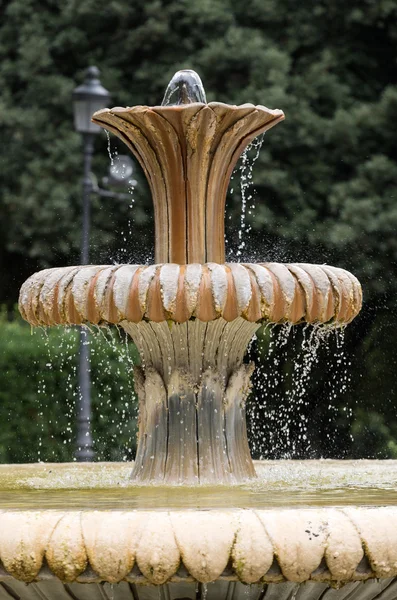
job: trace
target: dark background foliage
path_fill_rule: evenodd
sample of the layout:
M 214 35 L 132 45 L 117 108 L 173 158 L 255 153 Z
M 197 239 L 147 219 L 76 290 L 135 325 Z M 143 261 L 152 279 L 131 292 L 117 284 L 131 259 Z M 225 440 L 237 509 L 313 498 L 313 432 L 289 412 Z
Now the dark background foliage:
M 45 334 L 39 331 L 31 332 L 29 327 L 16 318 L 10 322 L 4 313 L 0 317 L 0 421 L 1 425 L 0 442 L 0 462 L 34 462 L 38 460 L 61 461 L 72 461 L 75 449 L 76 423 L 75 419 L 78 391 L 77 380 L 78 332 L 75 327 L 65 331 L 61 328 L 49 329 Z M 137 357 L 133 344 L 127 357 L 123 334 L 114 331 L 90 336 L 92 385 L 92 430 L 97 460 L 130 460 L 135 456 L 137 415 L 131 364 Z
M 324 433 L 329 416 L 325 409 L 329 394 L 329 355 L 321 353 L 307 388 L 307 410 L 313 415 L 310 448 L 300 443 L 297 455 L 396 457 L 397 453 L 395 310 L 397 241 L 397 147 L 395 141 L 395 123 L 397 119 L 397 0 L 303 0 L 298 3 L 291 0 L 146 0 L 4 0 L 0 5 L 0 115 L 2 143 L 0 149 L 0 299 L 11 315 L 21 283 L 38 268 L 72 264 L 78 261 L 81 207 L 80 182 L 82 164 L 80 136 L 73 131 L 71 93 L 89 63 L 100 67 L 103 84 L 112 92 L 114 105 L 158 104 L 175 69 L 192 68 L 200 72 L 209 99 L 233 103 L 253 102 L 285 110 L 286 121 L 266 134 L 262 150 L 254 168 L 255 192 L 248 204 L 246 245 L 240 259 L 325 262 L 350 269 L 362 282 L 365 299 L 364 310 L 346 332 L 345 347 L 351 374 L 348 390 L 334 399 L 337 431 L 330 443 Z M 37 399 L 37 362 L 43 351 L 41 342 L 22 323 L 3 318 L 0 326 L 1 404 L 0 460 L 34 460 L 35 433 L 40 429 Z M 138 166 L 133 209 L 127 203 L 93 197 L 92 261 L 101 263 L 116 260 L 145 260 L 151 256 L 153 231 L 150 197 Z M 47 381 L 60 403 L 45 407 L 46 417 L 57 423 L 56 432 L 43 435 L 42 457 L 68 459 L 71 451 L 61 449 L 67 393 L 62 382 L 71 367 L 66 365 Z M 230 258 L 235 257 L 241 208 L 241 195 L 236 175 L 228 204 L 228 245 Z M 97 136 L 94 171 L 100 179 L 107 169 L 106 137 Z M 285 382 L 265 398 L 257 384 L 258 403 L 274 408 L 289 384 Z M 125 451 L 109 440 L 106 457 L 119 457 Z M 252 350 L 254 359 L 268 342 L 266 334 Z M 270 430 L 264 412 L 257 417 L 264 432 Z M 279 455 L 269 440 L 264 452 L 268 456 Z M 279 352 L 283 369 L 294 359 Z M 115 406 L 119 399 L 114 388 L 109 393 Z M 291 425 L 291 436 L 299 431 Z

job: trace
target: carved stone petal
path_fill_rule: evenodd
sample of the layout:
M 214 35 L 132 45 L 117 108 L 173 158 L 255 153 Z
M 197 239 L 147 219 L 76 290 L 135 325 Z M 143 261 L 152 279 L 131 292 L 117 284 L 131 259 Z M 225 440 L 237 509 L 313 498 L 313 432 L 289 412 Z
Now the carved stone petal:
M 40 303 L 42 306 L 47 322 L 50 323 L 60 319 L 56 298 L 59 288 L 59 283 L 61 279 L 66 274 L 59 269 L 55 269 L 43 279 L 44 282 L 40 294 Z M 72 272 L 76 267 L 69 267 L 66 272 Z
M 281 289 L 283 297 L 287 306 L 291 305 L 293 301 L 295 293 L 296 283 L 294 278 L 291 274 L 289 270 L 289 265 L 285 265 L 280 263 L 266 263 L 266 268 L 272 272 L 277 279 Z
M 305 309 L 304 314 L 311 314 L 314 300 L 314 294 L 315 292 L 314 283 L 311 277 L 299 266 L 295 264 L 288 264 L 288 268 L 295 276 L 300 285 L 304 295 L 305 303 Z
M 298 263 L 297 266 L 303 269 L 311 278 L 314 283 L 313 287 L 314 291 L 314 300 L 311 313 L 309 315 L 308 321 L 315 321 L 328 322 L 334 315 L 334 306 L 333 302 L 329 303 L 329 299 L 332 294 L 332 290 L 329 279 L 321 266 L 302 263 Z
M 275 298 L 273 281 L 268 269 L 263 266 L 256 264 L 245 264 L 244 266 L 249 269 L 254 273 L 257 282 L 261 293 L 261 304 L 262 318 L 270 320 L 273 313 Z
M 197 527 L 197 515 L 193 512 L 171 512 L 171 519 L 173 524 L 175 535 L 183 562 L 192 576 L 201 583 L 206 583 L 216 580 L 227 566 L 231 553 L 236 527 L 235 516 L 233 512 L 220 511 L 200 512 L 199 525 Z
M 245 312 L 248 307 L 252 295 L 251 288 L 251 284 L 248 271 L 244 266 L 238 263 L 229 263 L 228 266 L 230 267 L 233 277 L 236 293 L 237 305 L 239 313 L 242 314 Z
M 238 528 L 235 541 L 232 552 L 233 563 L 233 567 L 240 580 L 245 583 L 250 584 L 257 582 L 262 578 L 272 565 L 273 559 L 273 546 L 261 522 L 253 511 L 240 511 L 238 519 Z
M 40 297 L 41 290 L 44 284 L 46 278 L 51 276 L 55 269 L 47 269 L 42 272 L 40 272 L 34 275 L 31 282 L 31 292 L 27 298 L 28 302 L 26 308 L 26 314 L 32 318 L 32 324 L 36 324 L 43 323 L 43 311 L 41 310 Z M 25 289 L 24 285 L 20 292 L 25 296 L 26 287 Z
M 46 547 L 52 532 L 61 515 L 53 511 L 44 513 L 39 511 L 19 512 L 6 511 L 0 514 L 0 559 L 8 573 L 20 581 L 31 582 L 36 578 L 41 568 Z
M 190 314 L 193 313 L 197 305 L 197 299 L 202 273 L 202 265 L 196 263 L 193 263 L 186 265 L 185 278 L 186 302 Z
M 135 557 L 140 537 L 142 518 L 138 513 L 124 513 L 119 511 L 95 512 L 82 513 L 82 530 L 85 542 L 87 555 L 92 568 L 102 579 L 111 583 L 116 583 L 124 579 L 134 566 Z
M 211 274 L 211 282 L 215 308 L 218 313 L 222 313 L 227 299 L 228 285 L 227 275 L 224 266 L 216 263 L 208 263 L 208 268 Z
M 359 283 L 357 278 L 351 273 L 343 269 L 337 267 L 333 267 L 334 272 L 336 273 L 340 280 L 344 280 L 347 290 L 348 288 L 348 319 L 349 321 L 353 318 L 350 316 L 351 312 L 357 309 L 357 307 L 361 307 L 362 301 L 362 289 Z M 350 285 L 347 284 L 347 279 L 350 283 Z
M 34 286 L 36 285 L 36 281 L 39 279 L 40 273 L 34 273 L 29 279 L 25 281 L 21 287 L 19 296 L 19 300 L 20 304 L 19 309 L 22 317 L 33 325 L 38 323 L 31 309 L 31 301 L 33 293 Z
M 357 567 L 364 555 L 361 539 L 356 529 L 350 519 L 340 510 L 336 510 L 328 509 L 327 514 L 328 530 L 329 534 L 327 540 L 325 555 L 326 562 L 333 579 L 337 581 L 346 581 L 352 579 Z
M 160 269 L 160 283 L 162 300 L 164 309 L 169 313 L 174 313 L 176 306 L 176 300 L 178 288 L 178 284 L 180 269 L 179 265 L 175 264 L 164 264 Z
M 319 566 L 323 557 L 326 545 L 327 527 L 323 512 L 312 510 L 286 510 L 277 512 L 271 511 L 257 511 L 258 516 L 262 522 L 273 544 L 275 554 L 282 572 L 286 579 L 297 582 L 302 582 L 310 578 L 310 576 Z
M 107 294 L 114 272 L 118 268 L 114 266 L 109 267 L 104 267 L 96 279 L 94 291 L 93 290 L 94 299 L 96 303 L 99 316 L 99 320 L 105 320 L 105 316 L 108 311 L 107 309 L 106 302 L 105 302 Z
M 68 314 L 67 309 L 65 301 L 67 297 L 67 293 L 66 292 L 73 280 L 74 276 L 78 272 L 79 267 L 71 267 L 64 271 L 62 277 L 59 281 L 57 288 L 57 300 L 56 300 L 58 312 L 60 316 L 60 323 L 63 324 L 68 323 Z M 57 311 L 53 311 L 52 315 L 53 314 Z
M 150 284 L 158 269 L 159 265 L 151 265 L 146 268 L 142 270 L 139 281 L 138 291 L 139 295 L 139 300 L 141 307 L 142 314 L 146 313 L 147 307 L 147 297 Z
M 157 585 L 163 584 L 171 578 L 176 572 L 180 563 L 180 553 L 175 538 L 169 515 L 167 513 L 154 511 L 145 513 L 140 512 L 140 517 L 143 524 L 142 534 L 137 551 L 136 558 L 139 569 L 150 582 Z
M 120 319 L 125 319 L 128 311 L 128 302 L 131 283 L 134 276 L 140 265 L 124 265 L 116 271 L 113 290 L 114 303 L 120 315 Z
M 373 509 L 359 508 L 344 508 L 345 514 L 349 517 L 356 527 L 366 551 L 366 555 L 373 571 L 377 577 L 393 577 L 397 575 L 397 507 L 386 507 Z
M 69 582 L 73 581 L 86 569 L 88 562 L 84 541 L 81 528 L 81 513 L 72 512 L 65 514 L 57 524 L 51 536 L 46 552 L 46 557 L 49 567 L 58 578 L 64 582 Z
M 334 289 L 335 283 L 335 278 L 337 281 L 338 296 L 337 309 L 337 313 L 335 310 L 335 316 L 339 322 L 348 322 L 353 318 L 351 315 L 351 311 L 353 303 L 354 294 L 352 290 L 352 281 L 348 276 L 347 271 L 333 267 L 324 266 L 323 269 L 327 274 Z
M 72 292 L 76 309 L 83 318 L 87 313 L 87 298 L 88 296 L 87 291 L 92 279 L 104 268 L 100 266 L 90 266 L 79 270 L 73 278 Z

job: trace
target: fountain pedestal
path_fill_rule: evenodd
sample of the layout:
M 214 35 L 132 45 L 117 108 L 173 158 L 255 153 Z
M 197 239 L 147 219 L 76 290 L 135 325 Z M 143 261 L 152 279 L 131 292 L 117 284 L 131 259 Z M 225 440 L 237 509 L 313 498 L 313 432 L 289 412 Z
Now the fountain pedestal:
M 138 448 L 132 477 L 141 482 L 198 483 L 213 484 L 220 483 L 236 483 L 256 476 L 249 449 L 246 426 L 245 404 L 250 388 L 250 376 L 253 370 L 253 364 L 243 364 L 243 358 L 248 344 L 258 326 L 239 318 L 230 323 L 221 318 L 208 324 L 196 319 L 181 323 L 123 323 L 124 328 L 134 340 L 141 354 L 143 367 L 136 369 L 135 381 L 139 399 L 139 427 Z

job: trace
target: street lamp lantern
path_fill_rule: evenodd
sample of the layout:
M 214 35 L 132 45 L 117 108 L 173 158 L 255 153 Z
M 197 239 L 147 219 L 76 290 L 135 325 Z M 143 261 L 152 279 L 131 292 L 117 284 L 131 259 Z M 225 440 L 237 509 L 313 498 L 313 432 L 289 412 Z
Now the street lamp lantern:
M 76 131 L 82 134 L 83 143 L 84 165 L 83 190 L 83 214 L 82 235 L 81 258 L 82 264 L 89 264 L 89 240 L 90 218 L 90 196 L 92 192 L 91 169 L 94 141 L 94 136 L 101 132 L 101 128 L 91 122 L 92 115 L 96 111 L 106 107 L 110 98 L 110 94 L 101 84 L 99 78 L 100 70 L 95 66 L 90 66 L 86 71 L 86 77 L 83 84 L 77 87 L 73 92 L 74 122 Z
M 78 86 L 73 92 L 74 116 L 74 123 L 76 131 L 83 134 L 97 134 L 101 131 L 100 127 L 91 122 L 91 118 L 94 112 L 103 108 L 107 107 L 110 98 L 110 94 L 102 85 L 99 78 L 100 72 L 96 66 L 91 66 L 87 68 L 85 80 L 82 85 Z

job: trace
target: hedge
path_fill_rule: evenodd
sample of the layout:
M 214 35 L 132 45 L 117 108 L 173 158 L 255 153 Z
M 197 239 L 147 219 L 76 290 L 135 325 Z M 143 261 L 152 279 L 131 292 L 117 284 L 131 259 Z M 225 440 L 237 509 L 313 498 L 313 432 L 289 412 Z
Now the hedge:
M 3 310 L 0 316 L 0 462 L 74 461 L 76 429 L 76 414 L 79 395 L 77 371 L 79 337 L 77 328 L 54 328 L 31 330 L 30 326 L 17 317 L 10 319 Z M 132 342 L 126 342 L 124 333 L 115 329 L 90 332 L 92 391 L 92 428 L 96 460 L 126 460 L 134 457 L 136 446 L 137 402 L 133 389 L 132 363 L 137 361 L 137 352 Z

